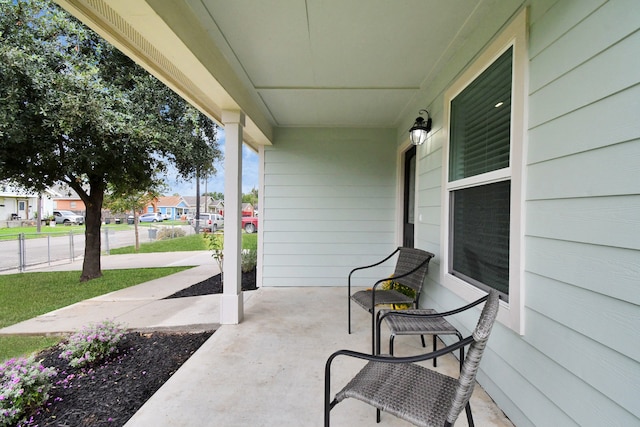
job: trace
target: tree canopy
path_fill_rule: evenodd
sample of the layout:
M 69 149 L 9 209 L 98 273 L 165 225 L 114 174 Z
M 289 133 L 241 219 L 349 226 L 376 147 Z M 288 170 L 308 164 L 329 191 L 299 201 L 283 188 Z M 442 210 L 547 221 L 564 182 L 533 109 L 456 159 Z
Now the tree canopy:
M 0 0 L 0 180 L 8 180 L 29 189 L 40 191 L 59 182 L 65 183 L 77 192 L 87 207 L 86 249 L 82 281 L 101 276 L 99 260 L 101 212 L 104 195 L 107 187 L 118 194 L 129 194 L 156 188 L 171 162 L 182 178 L 189 179 L 202 173 L 215 174 L 215 162 L 221 155 L 217 145 L 215 124 L 134 62 L 52 2 L 45 0 Z

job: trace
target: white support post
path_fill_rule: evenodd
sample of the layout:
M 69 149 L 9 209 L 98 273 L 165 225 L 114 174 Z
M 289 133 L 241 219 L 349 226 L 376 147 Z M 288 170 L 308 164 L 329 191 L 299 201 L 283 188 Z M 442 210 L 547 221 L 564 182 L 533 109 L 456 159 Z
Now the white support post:
M 223 259 L 223 292 L 221 300 L 220 324 L 239 324 L 243 318 L 243 298 L 241 284 L 241 194 L 242 172 L 242 151 L 243 129 L 245 122 L 245 115 L 240 111 L 223 110 L 222 118 L 225 132 L 225 158 L 224 162 L 225 170 L 224 218 L 225 218 Z

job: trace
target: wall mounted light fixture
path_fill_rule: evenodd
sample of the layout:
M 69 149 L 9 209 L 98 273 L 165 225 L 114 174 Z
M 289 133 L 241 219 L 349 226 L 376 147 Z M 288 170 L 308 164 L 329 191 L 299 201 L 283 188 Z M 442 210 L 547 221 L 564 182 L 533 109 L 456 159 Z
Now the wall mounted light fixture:
M 432 120 L 430 117 L 429 112 L 425 109 L 421 109 L 419 112 L 420 116 L 417 117 L 413 125 L 409 131 L 410 135 L 411 142 L 415 145 L 421 145 L 426 141 L 427 135 L 430 131 L 432 127 Z M 427 118 L 426 122 L 422 115 L 422 114 L 426 112 Z

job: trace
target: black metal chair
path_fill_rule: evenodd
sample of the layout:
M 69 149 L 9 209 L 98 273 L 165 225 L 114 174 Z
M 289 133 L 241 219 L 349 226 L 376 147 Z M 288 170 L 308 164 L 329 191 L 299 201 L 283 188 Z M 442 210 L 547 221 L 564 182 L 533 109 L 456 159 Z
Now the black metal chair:
M 324 427 L 330 427 L 330 411 L 339 403 L 347 398 L 355 398 L 375 407 L 379 411 L 386 412 L 418 426 L 429 427 L 452 426 L 465 408 L 470 427 L 474 425 L 469 400 L 475 386 L 475 380 L 481 359 L 499 308 L 499 297 L 497 292 L 493 290 L 478 302 L 486 301 L 478 322 L 472 334 L 452 345 L 426 354 L 408 357 L 380 356 L 346 350 L 335 351 L 327 360 L 325 370 Z M 340 355 L 369 361 L 362 370 L 331 400 L 331 365 L 334 359 Z M 417 364 L 455 351 L 469 345 L 458 379 L 453 378 Z
M 354 268 L 348 275 L 348 332 L 351 333 L 351 300 L 355 302 L 371 314 L 372 348 L 372 353 L 375 352 L 375 307 L 381 305 L 408 304 L 417 309 L 420 293 L 427 273 L 430 259 L 434 257 L 432 253 L 419 249 L 413 248 L 399 247 L 383 260 L 371 265 Z M 351 279 L 355 272 L 380 265 L 393 257 L 397 252 L 398 256 L 393 275 L 376 281 L 371 289 L 363 290 L 351 294 Z M 415 293 L 415 297 L 408 296 L 394 289 L 385 290 L 377 288 L 383 283 L 389 280 L 413 289 Z
M 378 311 L 376 323 L 376 354 L 381 354 L 381 323 L 384 321 L 388 328 L 390 336 L 389 341 L 389 355 L 394 356 L 394 342 L 396 336 L 407 335 L 418 335 L 422 338 L 426 335 L 432 335 L 433 339 L 433 350 L 436 351 L 436 343 L 438 335 L 456 335 L 460 341 L 463 339 L 461 333 L 444 318 L 460 313 L 480 304 L 485 301 L 487 297 L 483 297 L 465 306 L 452 310 L 439 313 L 434 310 L 430 309 L 388 310 L 383 309 Z M 461 366 L 464 359 L 464 347 L 460 349 L 460 362 Z M 433 366 L 437 367 L 437 358 L 433 358 Z M 423 347 L 425 346 L 423 338 Z

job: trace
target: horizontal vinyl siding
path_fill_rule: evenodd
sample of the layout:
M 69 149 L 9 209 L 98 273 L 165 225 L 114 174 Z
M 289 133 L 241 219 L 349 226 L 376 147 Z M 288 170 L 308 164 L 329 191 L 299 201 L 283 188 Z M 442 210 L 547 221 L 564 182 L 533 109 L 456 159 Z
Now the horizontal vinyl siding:
M 370 264 L 381 259 L 393 250 L 395 241 L 396 189 L 396 156 L 393 131 L 381 129 L 279 129 L 272 147 L 264 148 L 264 204 L 262 208 L 263 264 L 263 286 L 345 286 L 348 272 L 356 266 Z M 392 266 L 387 266 L 358 276 L 355 285 L 370 285 L 375 274 L 389 274 Z
M 521 336 L 497 322 L 482 362 L 478 381 L 517 426 L 619 426 L 640 425 L 640 279 L 640 92 L 640 3 L 635 0 L 533 0 L 526 2 L 529 7 L 529 88 L 524 213 L 524 253 L 525 333 Z M 439 283 L 440 249 L 442 190 L 443 142 L 447 136 L 441 115 L 444 91 L 478 54 L 461 47 L 448 63 L 426 95 L 435 125 L 426 144 L 418 148 L 418 212 L 423 218 L 417 225 L 416 245 L 435 252 L 420 305 L 441 311 L 463 304 L 459 298 Z M 489 28 L 502 26 L 489 18 L 470 38 L 476 43 L 486 39 Z M 466 332 L 473 326 L 472 318 L 455 319 L 455 326 Z M 513 4 L 505 0 L 496 3 L 496 9 L 509 8 Z
M 640 49 L 640 3 L 632 0 L 613 0 L 606 2 L 560 1 L 531 26 L 530 108 L 525 238 L 526 330 L 521 343 L 512 347 L 526 346 L 510 364 L 571 421 L 580 426 L 620 425 L 640 425 L 640 407 L 636 404 L 640 390 L 640 318 L 638 285 L 640 277 L 640 126 L 640 58 L 637 54 Z M 558 425 L 552 417 L 526 410 L 529 419 L 537 425 Z

